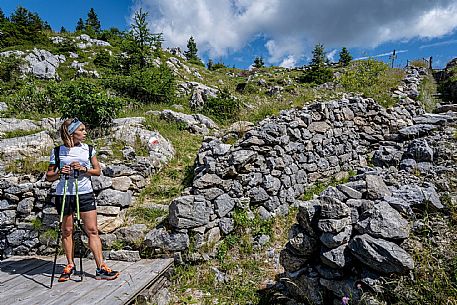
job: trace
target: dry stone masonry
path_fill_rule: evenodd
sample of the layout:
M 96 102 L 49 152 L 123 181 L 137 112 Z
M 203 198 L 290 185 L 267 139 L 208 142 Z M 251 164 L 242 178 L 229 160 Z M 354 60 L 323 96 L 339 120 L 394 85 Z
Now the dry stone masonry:
M 288 213 L 290 206 L 299 207 L 297 222 L 290 230 L 288 243 L 280 255 L 280 262 L 285 270 L 281 284 L 286 294 L 300 302 L 310 301 L 315 304 L 340 304 L 342 296 L 350 296 L 352 301 L 360 299 L 362 287 L 376 291 L 380 276 L 393 273 L 405 274 L 414 268 L 414 261 L 404 245 L 416 225 L 413 211 L 419 209 L 441 210 L 443 206 L 435 184 L 446 185 L 443 174 L 453 169 L 443 165 L 435 165 L 438 159 L 446 161 L 446 142 L 453 138 L 453 128 L 448 127 L 456 118 L 453 113 L 436 115 L 425 113 L 417 100 L 417 87 L 425 70 L 409 67 L 404 83 L 394 93 L 400 102 L 392 109 L 385 109 L 371 99 L 348 95 L 343 99 L 310 105 L 303 109 L 284 111 L 277 117 L 265 119 L 257 126 L 249 129 L 235 145 L 224 144 L 219 138 L 206 137 L 196 159 L 195 176 L 192 186 L 172 202 L 169 209 L 169 224 L 173 230 L 155 229 L 146 234 L 145 245 L 160 251 L 181 251 L 189 246 L 191 239 L 197 249 L 206 244 L 213 244 L 234 229 L 234 209 L 245 209 L 250 216 L 257 212 L 264 219 Z M 350 171 L 356 172 L 349 182 L 328 188 L 315 199 L 305 202 L 299 199 L 309 185 L 322 180 L 347 176 Z M 426 181 L 419 179 L 420 175 L 433 178 Z
M 297 199 L 309 184 L 328 177 L 343 177 L 348 171 L 367 164 L 366 156 L 379 146 L 379 141 L 392 141 L 399 137 L 411 137 L 423 130 L 409 130 L 414 123 L 413 119 L 424 112 L 417 107 L 415 101 L 406 96 L 400 98 L 405 102 L 391 109 L 385 109 L 371 99 L 357 96 L 348 96 L 345 98 L 325 103 L 316 103 L 300 110 L 283 111 L 278 117 L 266 119 L 256 127 L 248 131 L 236 145 L 225 144 L 218 138 L 206 137 L 197 157 L 193 184 L 184 196 L 176 198 L 170 205 L 169 223 L 175 230 L 165 234 L 194 235 L 201 240 L 217 231 L 221 234 L 229 234 L 234 228 L 232 214 L 235 208 L 245 208 L 257 212 L 264 218 L 286 214 L 291 205 L 297 205 Z M 412 68 L 408 78 L 414 75 L 419 79 L 419 72 Z M 434 125 L 422 124 L 426 130 L 433 129 Z M 152 247 L 162 248 L 166 245 L 150 243 Z M 184 244 L 179 245 L 179 249 L 183 248 L 189 239 L 182 239 Z
M 120 228 L 123 224 L 123 217 L 128 207 L 132 206 L 136 194 L 146 186 L 148 177 L 174 156 L 175 152 L 170 142 L 164 138 L 157 132 L 147 130 L 143 126 L 144 118 L 115 119 L 112 133 L 114 138 L 127 144 L 123 150 L 124 161 L 104 163 L 105 158 L 112 154 L 109 148 L 97 147 L 97 154 L 102 166 L 102 176 L 91 178 L 98 205 L 98 224 L 102 240 L 106 246 L 120 239 L 131 242 L 127 236 L 141 240 L 144 236 L 146 229 L 146 225 Z M 54 199 L 52 195 L 55 189 L 57 181 L 53 183 L 45 181 L 44 177 L 35 177 L 31 175 L 15 175 L 5 172 L 4 165 L 0 169 L 1 174 L 0 183 L 0 256 L 4 258 L 13 255 L 50 254 L 55 242 L 55 237 L 52 233 L 58 221 L 57 211 L 52 203 Z M 60 121 L 53 119 L 48 119 L 40 122 L 28 120 L 24 120 L 18 127 L 24 130 L 47 129 L 35 134 L 23 137 L 0 140 L 0 152 L 3 157 L 4 162 L 10 162 L 17 158 L 21 159 L 28 156 L 37 160 L 48 161 L 50 149 L 55 145 L 54 140 L 57 136 L 55 131 Z M 133 147 L 138 140 L 147 148 L 149 156 L 137 156 Z M 8 131 L 8 122 L 17 123 L 14 119 L 1 119 L 0 129 Z M 114 255 L 124 255 L 122 252 Z

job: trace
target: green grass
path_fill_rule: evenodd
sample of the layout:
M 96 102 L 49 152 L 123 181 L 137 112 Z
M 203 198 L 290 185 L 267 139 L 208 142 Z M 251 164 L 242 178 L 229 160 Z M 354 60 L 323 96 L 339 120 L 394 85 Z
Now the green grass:
M 390 68 L 384 63 L 370 59 L 368 60 L 350 62 L 352 63 L 346 68 L 338 81 L 347 91 L 364 94 L 363 95 L 368 98 L 372 98 L 380 104 L 387 108 L 395 105 L 398 101 L 397 99 L 392 97 L 392 90 L 398 87 L 405 75 L 404 71 L 400 69 Z
M 418 98 L 421 103 L 427 112 L 428 112 L 432 113 L 436 106 L 436 105 L 441 101 L 434 97 L 437 92 L 437 85 L 432 75 L 427 75 L 425 76 L 424 76 L 420 84 L 419 89 L 420 94 Z
M 274 265 L 274 259 L 268 257 L 265 249 L 273 248 L 277 251 L 281 250 L 286 242 L 289 228 L 294 222 L 297 213 L 297 209 L 291 209 L 289 215 L 265 221 L 260 220 L 257 215 L 254 220 L 248 218 L 245 211 L 237 210 L 235 214 L 236 230 L 225 237 L 223 241 L 218 244 L 217 259 L 204 262 L 200 264 L 189 264 L 177 266 L 172 279 L 171 291 L 175 298 L 171 303 L 175 305 L 182 304 L 194 304 L 199 301 L 203 304 L 258 304 L 261 299 L 265 282 L 274 279 L 277 272 Z M 271 234 L 270 242 L 261 249 L 253 249 L 251 240 L 256 234 Z M 225 281 L 217 281 L 215 269 L 223 273 Z M 202 296 L 197 299 L 196 295 Z
M 193 178 L 193 169 L 195 157 L 202 141 L 203 136 L 193 134 L 183 129 L 183 125 L 172 122 L 169 122 L 153 116 L 148 116 L 146 123 L 147 128 L 151 130 L 157 130 L 163 136 L 171 142 L 176 152 L 175 156 L 159 173 L 155 174 L 151 177 L 149 185 L 141 191 L 139 198 L 140 202 L 151 201 L 161 204 L 169 204 L 173 198 L 179 195 L 185 187 L 190 186 Z
M 433 227 L 433 222 L 428 221 L 426 218 L 424 220 L 429 229 L 423 231 L 421 235 L 416 233 L 409 237 L 414 245 L 412 253 L 415 262 L 415 266 L 411 277 L 402 277 L 389 282 L 384 297 L 391 304 L 410 304 L 414 305 L 425 304 L 457 304 L 457 247 L 456 243 L 452 241 L 457 233 L 456 225 L 448 226 L 446 234 L 451 242 L 438 245 L 432 241 L 434 236 L 439 234 L 438 229 L 442 233 L 443 228 L 437 229 Z M 442 216 L 438 215 L 431 215 L 429 219 L 443 221 Z
M 17 159 L 13 161 L 6 163 L 5 168 L 5 172 L 11 172 L 17 174 L 27 174 L 38 175 L 43 174 L 47 169 L 50 161 L 46 161 L 32 157 L 25 157 L 22 159 Z
M 143 207 L 138 205 L 128 209 L 126 215 L 129 220 L 128 223 L 139 223 L 144 224 L 148 226 L 148 228 L 154 228 L 158 224 L 157 221 L 160 217 L 165 216 L 167 212 L 159 209 L 155 209 Z
M 16 130 L 5 132 L 2 138 L 4 139 L 20 137 L 31 135 L 38 133 L 44 130 L 45 129 L 37 128 L 39 129 L 27 130 Z

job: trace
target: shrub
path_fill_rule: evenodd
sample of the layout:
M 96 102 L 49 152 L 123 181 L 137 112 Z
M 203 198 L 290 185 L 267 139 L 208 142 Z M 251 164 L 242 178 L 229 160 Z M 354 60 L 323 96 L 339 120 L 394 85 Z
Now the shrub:
M 314 65 L 309 69 L 305 71 L 304 71 L 303 75 L 299 77 L 299 81 L 303 83 L 311 83 L 317 85 L 332 81 L 333 79 L 333 72 L 331 68 L 324 66 Z
M 448 75 L 445 80 L 440 83 L 438 89 L 438 90 L 442 95 L 442 99 L 447 102 L 452 102 L 457 100 L 457 67 L 452 68 L 447 71 Z
M 94 64 L 99 67 L 109 67 L 110 65 L 111 56 L 109 52 L 105 50 L 100 50 L 96 55 L 94 59 Z
M 13 56 L 6 56 L 8 57 L 4 57 L 0 58 L 0 81 L 6 83 L 14 81 L 19 77 L 20 73 L 20 66 L 23 62 L 23 60 L 17 57 Z
M 142 70 L 137 70 L 126 76 L 113 76 L 106 80 L 106 86 L 113 89 L 122 96 L 135 99 L 144 104 L 163 103 L 169 103 L 174 100 L 175 86 L 175 79 L 170 69 L 166 65 L 162 65 L 159 67 L 153 67 Z
M 56 94 L 55 99 L 59 106 L 59 110 L 63 118 L 76 117 L 88 124 L 91 128 L 98 127 L 104 127 L 110 124 L 112 120 L 116 117 L 124 102 L 120 99 L 109 95 L 103 88 L 99 86 L 93 81 L 85 78 L 81 78 L 64 85 L 60 91 Z
M 52 98 L 53 92 L 56 87 L 56 83 L 52 82 L 42 83 L 35 80 L 28 80 L 17 89 L 16 89 L 14 93 L 6 97 L 4 100 L 8 105 L 8 112 L 15 115 L 19 115 L 40 113 L 41 114 L 52 113 L 56 111 L 56 106 Z
M 238 116 L 239 111 L 241 107 L 240 101 L 231 95 L 228 89 L 223 89 L 217 97 L 213 98 L 208 98 L 203 107 L 202 111 L 203 113 L 211 116 L 220 121 L 230 121 L 236 119 Z
M 391 90 L 399 85 L 403 77 L 403 73 L 401 70 L 389 68 L 387 64 L 371 59 L 352 62 L 340 78 L 339 81 L 344 88 L 348 91 L 361 93 L 367 97 L 371 97 L 384 106 L 392 106 L 396 101 L 391 95 Z

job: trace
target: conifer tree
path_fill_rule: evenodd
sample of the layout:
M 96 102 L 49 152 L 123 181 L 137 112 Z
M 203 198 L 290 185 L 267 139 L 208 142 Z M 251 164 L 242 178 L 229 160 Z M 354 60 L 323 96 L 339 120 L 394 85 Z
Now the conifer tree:
M 46 21 L 44 21 L 43 25 L 43 29 L 50 31 L 52 31 L 52 29 L 48 22 Z
M 41 32 L 45 28 L 45 24 L 39 16 L 35 13 L 33 13 L 24 8 L 19 6 L 16 10 L 11 16 L 7 27 L 4 28 L 5 32 L 3 38 L 1 39 L 5 41 L 5 45 L 9 45 L 20 44 L 26 41 L 35 43 L 43 41 L 45 35 Z
M 214 63 L 212 59 L 209 59 L 207 63 L 207 69 L 211 71 L 213 68 Z
M 346 66 L 351 62 L 353 58 L 351 54 L 349 52 L 346 47 L 343 47 L 340 53 L 339 54 L 339 63 L 344 66 Z
M 328 64 L 328 60 L 325 55 L 325 50 L 323 45 L 321 44 L 316 44 L 312 52 L 313 56 L 311 63 L 311 66 L 323 67 L 327 62 Z
M 61 26 L 60 33 L 67 33 L 67 31 L 64 26 Z
M 4 22 L 5 20 L 6 22 L 6 18 L 2 9 L 0 7 L 0 24 Z
M 188 61 L 189 60 L 198 60 L 199 62 L 199 59 L 197 55 L 198 49 L 195 41 L 193 37 L 191 36 L 188 41 L 187 46 L 187 48 L 188 50 L 184 52 L 184 54 Z
M 325 54 L 325 50 L 323 44 L 316 44 L 312 52 L 313 56 L 310 65 L 310 69 L 305 70 L 303 74 L 300 78 L 301 81 L 307 83 L 322 84 L 333 80 L 333 73 L 330 67 L 325 66 L 329 61 Z
M 75 30 L 78 32 L 79 31 L 84 31 L 85 27 L 84 22 L 81 17 L 80 19 L 79 17 L 79 19 L 76 26 Z
M 263 58 L 258 56 L 258 57 L 255 58 L 254 61 L 253 67 L 257 68 L 261 68 L 264 67 L 264 63 Z
M 88 18 L 86 20 L 85 27 L 86 25 L 86 30 L 90 28 L 91 29 L 95 31 L 96 33 L 100 32 L 101 26 L 98 17 L 93 8 L 91 8 L 88 14 Z
M 156 34 L 151 33 L 148 27 L 148 23 L 146 19 L 149 14 L 141 9 L 135 13 L 131 28 L 126 37 L 127 38 L 123 46 L 123 50 L 129 55 L 130 59 L 126 66 L 130 67 L 135 66 L 142 68 L 147 66 L 147 58 L 153 54 L 153 48 L 157 54 L 160 50 L 163 39 L 162 33 Z

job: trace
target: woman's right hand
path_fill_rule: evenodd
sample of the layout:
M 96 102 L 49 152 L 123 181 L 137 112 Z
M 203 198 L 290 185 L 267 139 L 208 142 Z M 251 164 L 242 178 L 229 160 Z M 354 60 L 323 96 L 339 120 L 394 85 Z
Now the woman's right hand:
M 70 175 L 71 167 L 70 165 L 64 165 L 61 169 L 61 171 L 60 169 L 61 174 L 68 175 Z

